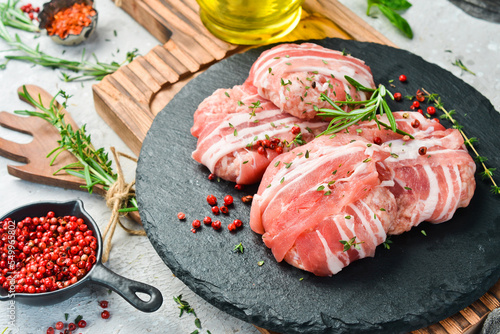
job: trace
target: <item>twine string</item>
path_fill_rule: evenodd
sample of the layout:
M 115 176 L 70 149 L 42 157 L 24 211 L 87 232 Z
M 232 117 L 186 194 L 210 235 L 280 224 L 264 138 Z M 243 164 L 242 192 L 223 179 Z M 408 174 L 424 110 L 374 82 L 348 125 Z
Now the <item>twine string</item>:
M 121 208 L 126 206 L 130 198 L 135 196 L 135 180 L 129 183 L 125 182 L 123 172 L 119 158 L 119 155 L 133 161 L 137 162 L 137 159 L 124 153 L 116 152 L 115 148 L 111 147 L 110 149 L 113 154 L 116 163 L 117 171 L 117 179 L 110 187 L 105 196 L 107 206 L 111 209 L 112 213 L 109 221 L 103 233 L 103 238 L 105 241 L 105 246 L 102 258 L 102 262 L 107 262 L 112 246 L 111 241 L 118 223 L 129 234 L 145 236 L 146 234 L 144 230 L 138 230 L 130 229 L 123 225 L 119 218 L 127 214 L 118 212 Z

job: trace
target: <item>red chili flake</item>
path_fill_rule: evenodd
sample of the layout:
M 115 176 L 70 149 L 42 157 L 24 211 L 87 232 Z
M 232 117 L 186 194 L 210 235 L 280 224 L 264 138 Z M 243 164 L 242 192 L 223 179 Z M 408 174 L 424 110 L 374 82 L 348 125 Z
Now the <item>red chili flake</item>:
M 203 221 L 205 225 L 209 225 L 213 222 L 212 221 L 211 217 L 207 216 L 205 217 L 204 217 Z
M 219 230 L 221 227 L 221 221 L 217 220 L 212 223 L 212 228 L 215 230 Z
M 192 225 L 193 228 L 197 229 L 201 227 L 201 223 L 200 220 L 196 219 L 197 220 L 193 220 Z
M 433 115 L 437 112 L 436 111 L 435 107 L 431 106 L 430 106 L 428 107 L 427 108 L 427 112 L 429 115 Z
M 236 218 L 233 222 L 234 225 L 236 225 L 234 226 L 238 228 L 242 226 L 242 224 L 243 224 L 241 220 L 237 219 Z
M 420 125 L 420 123 L 418 119 L 415 119 L 411 124 L 412 127 L 414 128 L 418 128 Z
M 233 205 L 233 197 L 230 195 L 226 195 L 224 198 L 224 204 L 227 206 L 231 205 L 232 203 Z
M 248 203 L 252 202 L 253 198 L 253 196 L 252 195 L 248 195 L 241 198 L 241 199 L 243 203 Z
M 296 126 L 293 126 L 291 130 L 291 133 L 295 135 L 298 135 L 301 131 L 300 127 Z
M 91 17 L 96 15 L 96 11 L 89 5 L 82 3 L 76 3 L 68 8 L 63 9 L 56 13 L 53 18 L 50 25 L 46 27 L 47 33 L 50 35 L 57 35 L 64 39 L 70 34 L 79 35 L 84 27 L 88 26 L 92 23 Z
M 207 197 L 207 201 L 209 205 L 214 206 L 217 204 L 217 200 L 215 196 L 213 195 L 208 195 Z
M 220 212 L 218 207 L 217 206 L 213 206 L 212 209 L 211 208 L 213 214 L 218 215 L 219 215 Z
M 235 227 L 234 223 L 232 223 L 227 226 L 228 230 L 232 232 L 236 230 L 236 225 Z
M 208 176 L 208 180 L 212 181 L 213 180 L 217 177 L 216 176 L 214 173 L 210 173 Z
M 406 82 L 407 80 L 407 79 L 406 75 L 403 74 L 399 76 L 399 81 L 402 82 Z
M 427 148 L 424 146 L 423 146 L 418 149 L 418 153 L 421 155 L 425 155 L 427 152 Z
M 177 217 L 179 220 L 183 220 L 187 217 L 186 216 L 183 212 L 179 212 L 177 215 Z
M 401 101 L 402 99 L 402 94 L 398 92 L 394 93 L 394 99 L 397 101 Z
M 382 139 L 379 137 L 375 137 L 374 139 L 374 143 L 378 145 L 381 145 L 382 143 Z
M 243 189 L 243 185 L 238 184 L 237 183 L 234 187 L 235 190 L 239 190 L 239 191 Z
M 224 214 L 228 214 L 229 211 L 227 207 L 226 206 L 222 206 L 219 208 L 220 212 L 222 212 Z

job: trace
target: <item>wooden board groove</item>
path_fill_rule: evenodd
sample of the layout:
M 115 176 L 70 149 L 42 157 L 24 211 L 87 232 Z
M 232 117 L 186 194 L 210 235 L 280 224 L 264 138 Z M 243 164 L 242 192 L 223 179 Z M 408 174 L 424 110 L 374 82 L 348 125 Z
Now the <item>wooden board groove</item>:
M 211 35 L 199 20 L 197 0 L 123 0 L 120 6 L 162 43 L 143 56 L 137 58 L 122 71 L 109 76 L 93 87 L 95 107 L 98 113 L 120 136 L 134 153 L 138 155 L 144 138 L 157 112 L 193 77 L 215 62 L 248 48 L 223 42 Z M 299 26 L 284 40 L 293 40 L 332 37 L 379 43 L 394 46 L 394 44 L 372 28 L 355 14 L 336 0 L 306 0 L 303 6 L 304 14 Z M 479 326 L 490 311 L 500 306 L 500 281 L 477 301 L 467 308 L 433 325 L 411 332 L 415 334 L 470 334 Z M 262 334 L 273 334 L 273 332 L 257 327 Z M 130 86 L 136 84 L 136 89 Z

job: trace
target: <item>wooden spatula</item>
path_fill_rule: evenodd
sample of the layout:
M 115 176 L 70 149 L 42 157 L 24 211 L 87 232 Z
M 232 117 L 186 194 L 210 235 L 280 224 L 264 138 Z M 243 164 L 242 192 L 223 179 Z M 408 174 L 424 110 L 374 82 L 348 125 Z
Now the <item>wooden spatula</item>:
M 87 191 L 87 189 L 79 186 L 86 185 L 84 180 L 61 171 L 56 174 L 53 174 L 62 167 L 72 163 L 77 162 L 77 160 L 71 153 L 64 151 L 58 156 L 53 165 L 49 165 L 52 157 L 47 157 L 48 153 L 58 146 L 57 141 L 61 139 L 60 135 L 56 128 L 41 118 L 20 116 L 4 111 L 0 113 L 0 126 L 6 128 L 33 136 L 33 140 L 29 143 L 25 144 L 21 144 L 0 138 L 0 155 L 14 161 L 22 162 L 27 164 L 18 166 L 12 165 L 7 165 L 8 173 L 23 180 L 57 187 Z M 37 100 L 40 98 L 44 106 L 48 106 L 53 98 L 50 94 L 38 86 L 32 85 L 25 86 L 30 95 Z M 65 116 L 65 120 L 76 131 L 78 127 L 69 113 L 63 109 Z M 94 193 L 104 196 L 106 192 L 100 184 L 93 188 Z M 141 222 L 137 212 L 131 212 L 130 217 L 137 222 Z M 23 88 L 19 87 L 18 93 L 23 92 Z M 59 109 L 63 106 L 56 102 Z

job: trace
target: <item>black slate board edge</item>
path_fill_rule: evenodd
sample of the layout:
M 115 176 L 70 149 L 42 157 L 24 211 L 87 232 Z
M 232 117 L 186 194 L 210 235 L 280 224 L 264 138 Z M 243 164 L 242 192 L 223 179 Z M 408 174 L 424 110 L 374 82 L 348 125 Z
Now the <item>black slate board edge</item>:
M 295 332 L 299 333 L 303 332 L 304 326 L 309 328 L 311 333 L 316 332 L 323 332 L 322 330 L 314 331 L 314 326 L 310 327 L 306 324 L 296 326 L 285 319 L 269 319 L 264 315 L 246 314 L 245 310 L 226 299 L 220 288 L 192 275 L 190 271 L 182 269 L 176 260 L 174 252 L 167 251 L 154 237 L 150 237 L 152 244 L 165 262 L 179 278 L 185 282 L 193 291 L 215 306 L 230 314 L 264 328 L 289 333 Z M 384 332 L 391 329 L 395 329 L 393 322 L 366 324 L 361 323 L 359 327 L 354 323 L 347 323 L 342 319 L 335 319 L 322 312 L 320 316 L 324 324 L 332 332 L 348 332 L 354 330 L 371 332 L 375 331 Z M 437 321 L 442 314 L 442 307 L 438 304 L 435 308 L 431 309 L 424 315 L 420 314 L 408 315 L 403 323 L 399 322 L 396 327 L 404 328 L 404 331 L 417 329 Z M 448 315 L 455 313 L 479 298 L 485 292 L 480 289 L 473 294 L 463 295 L 452 302 L 455 306 L 448 309 Z M 489 101 L 471 87 L 466 84 L 466 94 L 480 95 L 479 100 L 484 104 L 483 108 L 489 111 L 489 118 L 494 119 L 496 112 Z M 498 267 L 496 270 L 492 270 L 482 282 L 487 282 L 488 287 L 492 286 L 500 276 L 500 271 Z M 406 51 L 394 49 L 398 52 L 406 53 L 419 61 L 426 66 L 434 66 L 437 73 L 445 71 L 436 65 L 427 63 L 420 57 L 413 55 Z M 177 96 L 190 95 L 189 90 L 191 86 L 196 87 L 198 81 L 203 75 L 190 82 Z M 207 72 L 215 71 L 220 67 L 226 66 L 225 62 L 234 60 L 225 60 L 211 67 Z M 155 236 L 155 228 L 150 228 L 150 224 L 144 224 L 149 236 Z M 383 46 L 370 43 L 360 43 L 364 46 L 374 50 Z M 351 41 L 344 41 L 338 40 L 338 44 L 346 46 L 348 52 Z M 145 214 L 147 222 L 153 216 L 141 211 L 141 216 Z M 141 204 L 141 191 L 138 183 L 138 199 Z M 262 49 L 250 51 L 258 55 Z M 312 41 L 321 44 L 326 41 Z M 141 178 L 139 172 L 137 178 Z M 241 56 L 237 55 L 230 58 Z

